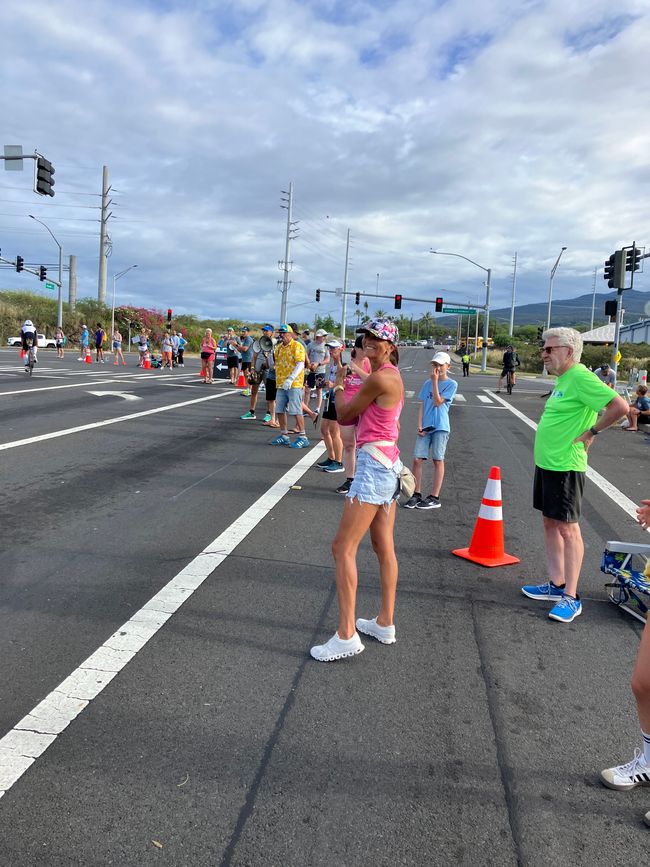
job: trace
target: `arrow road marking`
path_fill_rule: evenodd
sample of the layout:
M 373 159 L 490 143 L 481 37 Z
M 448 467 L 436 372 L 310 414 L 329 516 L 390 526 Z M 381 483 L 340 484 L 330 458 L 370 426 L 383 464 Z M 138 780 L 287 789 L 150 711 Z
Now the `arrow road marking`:
M 141 397 L 135 395 L 128 392 L 118 391 L 89 391 L 86 393 L 96 396 L 114 396 L 122 398 L 129 401 L 136 401 L 142 399 Z

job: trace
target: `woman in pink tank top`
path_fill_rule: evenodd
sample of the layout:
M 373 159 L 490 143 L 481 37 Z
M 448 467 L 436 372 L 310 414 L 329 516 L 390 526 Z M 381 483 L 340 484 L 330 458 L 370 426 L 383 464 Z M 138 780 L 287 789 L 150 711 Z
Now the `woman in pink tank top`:
M 403 384 L 397 367 L 398 355 L 396 347 L 399 338 L 397 326 L 389 320 L 377 319 L 363 324 L 357 331 L 363 335 L 363 348 L 371 368 L 371 374 L 355 393 L 347 399 L 345 393 L 345 367 L 340 367 L 334 391 L 338 422 L 344 426 L 357 425 L 356 436 L 358 449 L 354 479 L 346 496 L 343 514 L 332 548 L 336 569 L 336 583 L 339 608 L 339 625 L 337 631 L 327 643 L 310 648 L 312 657 L 325 662 L 350 657 L 362 652 L 364 648 L 357 630 L 385 644 L 395 643 L 394 609 L 398 571 L 393 539 L 397 497 L 399 493 L 399 474 L 402 468 L 397 443 L 399 432 L 399 417 L 403 404 Z M 360 618 L 355 621 L 357 578 L 356 552 L 368 529 L 380 568 L 381 603 L 378 615 L 370 620 Z
M 345 377 L 343 397 L 347 403 L 359 390 L 371 372 L 370 364 L 365 355 L 362 343 L 364 338 L 360 335 L 355 342 L 351 355 L 351 362 Z M 347 494 L 350 489 L 355 472 L 356 456 L 356 425 L 345 424 L 339 426 L 343 449 L 342 459 L 346 475 L 344 482 L 335 490 L 339 493 Z M 343 366 L 341 361 L 339 366 Z

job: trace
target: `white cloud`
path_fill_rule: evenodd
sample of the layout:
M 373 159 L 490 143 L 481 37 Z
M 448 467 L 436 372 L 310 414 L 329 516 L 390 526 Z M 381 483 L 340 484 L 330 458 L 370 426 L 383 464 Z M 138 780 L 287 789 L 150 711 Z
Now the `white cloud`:
M 394 3 L 279 0 L 135 4 L 62 0 L 55 5 L 25 0 L 2 6 L 5 143 L 37 148 L 56 165 L 56 198 L 36 201 L 26 172 L 0 175 L 0 245 L 8 259 L 19 253 L 29 261 L 56 261 L 51 238 L 25 216 L 36 211 L 77 259 L 81 294 L 96 294 L 98 237 L 97 206 L 102 164 L 108 165 L 114 192 L 110 273 L 137 261 L 140 267 L 119 284 L 142 304 L 256 319 L 278 318 L 277 261 L 283 257 L 286 212 L 280 209 L 280 192 L 293 180 L 299 236 L 293 247 L 292 302 L 310 302 L 314 288 L 342 285 L 346 228 L 352 232 L 351 288 L 374 293 L 379 272 L 381 291 L 431 297 L 442 292 L 479 298 L 485 274 L 459 260 L 429 256 L 429 247 L 460 253 L 493 268 L 496 305 L 508 303 L 512 254 L 519 251 L 518 297 L 538 301 L 561 245 L 568 247 L 555 283 L 556 298 L 590 291 L 592 270 L 620 243 L 643 242 L 647 222 L 642 194 L 649 173 L 650 129 L 645 81 L 650 20 L 646 0 L 624 0 L 612 16 L 610 3 L 527 2 L 430 3 L 425 0 L 398 0 Z M 295 315 L 309 318 L 318 310 L 315 303 L 296 308 Z M 5 285 L 28 285 L 29 278 L 6 277 Z

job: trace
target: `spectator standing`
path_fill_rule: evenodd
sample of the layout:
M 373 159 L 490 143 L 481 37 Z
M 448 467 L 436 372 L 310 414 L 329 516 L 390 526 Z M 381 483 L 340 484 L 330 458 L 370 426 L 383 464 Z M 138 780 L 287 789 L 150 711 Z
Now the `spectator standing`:
M 647 397 L 647 386 L 643 385 L 638 385 L 636 389 L 636 397 L 629 407 L 627 415 L 629 426 L 625 429 L 631 431 L 638 431 L 638 422 L 645 423 L 650 423 L 650 398 Z
M 648 618 L 641 637 L 631 682 L 631 687 L 635 697 L 642 738 L 642 748 L 636 750 L 633 759 L 627 763 L 603 770 L 600 776 L 602 783 L 609 788 L 620 791 L 632 790 L 637 785 L 650 785 L 650 618 Z M 650 528 L 650 499 L 642 500 L 637 510 L 638 519 L 644 529 Z M 645 814 L 645 822 L 650 826 L 650 811 Z
M 338 630 L 325 644 L 311 647 L 311 656 L 319 661 L 328 662 L 353 656 L 365 650 L 357 630 L 374 638 L 385 645 L 395 643 L 394 609 L 398 575 L 398 567 L 394 546 L 395 503 L 399 492 L 399 474 L 402 468 L 397 443 L 399 432 L 399 417 L 403 404 L 403 386 L 399 372 L 391 360 L 398 361 L 397 349 L 398 331 L 394 323 L 384 319 L 367 321 L 358 331 L 364 335 L 364 348 L 373 372 L 348 403 L 344 398 L 346 367 L 338 366 L 335 396 L 339 421 L 343 424 L 354 424 L 358 418 L 357 439 L 359 450 L 354 480 L 346 496 L 342 518 L 332 546 L 336 569 L 336 584 L 339 613 Z M 355 622 L 356 593 L 358 581 L 356 559 L 358 546 L 368 531 L 379 562 L 381 595 L 381 603 L 378 615 L 370 620 L 360 618 Z
M 178 335 L 178 352 L 177 356 L 178 360 L 178 364 L 180 367 L 184 367 L 184 352 L 187 341 L 185 337 L 181 334 Z
M 139 355 L 138 366 L 142 368 L 149 348 L 148 331 L 143 327 L 138 337 L 138 349 Z
M 330 353 L 325 341 L 328 333 L 323 329 L 318 329 L 315 334 L 314 340 L 307 345 L 307 363 L 308 371 L 305 382 L 304 399 L 305 406 L 309 406 L 312 388 L 316 390 L 316 404 L 315 411 L 317 415 L 320 413 L 323 388 L 326 383 L 328 365 L 330 361 Z
M 171 333 L 165 332 L 162 339 L 162 357 L 161 370 L 166 367 L 171 370 L 172 368 L 172 361 L 173 347 Z
M 227 365 L 231 383 L 233 386 L 237 385 L 239 370 L 239 366 L 241 357 L 237 348 L 238 344 L 233 327 L 228 327 L 225 337 L 225 343 L 227 359 Z
M 253 345 L 254 341 L 250 334 L 248 326 L 242 326 L 238 346 L 238 350 L 241 355 L 241 370 L 245 377 L 251 369 L 253 353 Z M 244 396 L 251 396 L 251 391 L 250 387 L 247 382 L 241 394 Z
M 89 352 L 89 331 L 86 325 L 82 323 L 81 327 L 80 338 L 80 356 L 77 361 L 85 361 L 86 356 Z
M 608 363 L 603 363 L 601 366 L 593 371 L 594 375 L 598 377 L 598 379 L 612 389 L 615 389 L 616 381 L 616 375 L 610 367 Z
M 97 323 L 94 335 L 96 354 L 96 363 L 104 363 L 104 356 L 103 345 L 106 335 L 104 330 L 100 323 Z
M 626 414 L 628 407 L 625 401 L 579 363 L 583 347 L 581 334 L 570 328 L 550 328 L 543 333 L 544 345 L 542 353 L 545 370 L 556 377 L 555 385 L 547 401 L 536 432 L 534 449 L 535 471 L 533 499 L 534 508 L 542 511 L 547 564 L 550 578 L 543 584 L 522 586 L 522 593 L 532 599 L 555 602 L 548 616 L 560 622 L 569 623 L 582 613 L 582 604 L 577 591 L 584 550 L 579 523 L 587 463 L 587 453 L 595 437 Z M 596 414 L 604 408 L 601 418 Z
M 463 377 L 469 377 L 470 373 L 470 356 L 466 348 L 463 348 L 461 358 L 462 365 Z
M 121 333 L 116 326 L 112 335 L 112 345 L 114 356 L 114 365 L 118 365 L 121 360 L 122 365 L 126 365 L 122 350 L 122 342 L 123 342 Z
M 371 372 L 370 364 L 366 357 L 363 348 L 363 337 L 359 335 L 351 352 L 351 360 L 346 372 L 343 397 L 347 404 L 358 391 Z M 336 489 L 337 493 L 347 494 L 354 478 L 356 459 L 356 425 L 338 425 L 343 448 L 342 459 L 346 477 L 343 483 Z M 339 356 L 339 364 L 341 364 L 342 358 L 342 352 Z
M 448 377 L 451 360 L 446 352 L 436 352 L 431 361 L 431 373 L 429 378 L 423 385 L 419 393 L 418 429 L 414 452 L 413 471 L 416 483 L 415 493 L 403 506 L 408 509 L 428 510 L 440 508 L 440 493 L 444 477 L 444 460 L 450 433 L 449 410 L 457 391 L 458 386 L 456 381 Z M 431 494 L 425 498 L 421 496 L 423 463 L 430 455 L 433 463 L 433 477 Z
M 512 375 L 512 383 L 515 384 L 516 378 L 516 368 L 521 364 L 517 353 L 512 345 L 508 345 L 502 357 L 502 370 L 496 391 L 498 394 L 501 390 L 501 387 L 504 379 L 510 374 Z
M 65 335 L 62 328 L 58 325 L 55 331 L 55 340 L 57 353 L 57 357 L 63 359 L 64 357 L 64 349 L 66 341 Z
M 243 420 L 256 420 L 255 412 L 260 386 L 266 383 L 269 371 L 274 367 L 273 349 L 263 349 L 261 345 L 254 342 L 253 349 L 252 368 L 255 374 L 255 380 L 251 386 L 249 410 L 239 418 Z M 267 411 L 263 423 L 274 428 L 279 426 L 277 422 L 271 426 L 270 422 L 275 420 L 275 380 L 273 380 L 272 391 L 274 396 L 270 402 L 267 393 Z M 262 336 L 269 340 L 273 338 L 274 329 L 272 325 L 267 324 L 262 327 Z M 255 345 L 260 346 L 256 351 Z
M 331 339 L 326 344 L 330 354 L 330 361 L 326 381 L 326 395 L 321 424 L 321 435 L 327 450 L 328 461 L 317 464 L 323 471 L 329 473 L 339 473 L 344 472 L 344 466 L 342 461 L 343 451 L 343 442 L 341 438 L 341 429 L 338 423 L 334 390 L 339 369 L 341 365 L 341 356 L 343 345 L 337 339 Z
M 278 331 L 281 343 L 275 348 L 275 366 L 277 385 L 276 409 L 280 426 L 280 434 L 269 444 L 276 445 L 288 445 L 293 448 L 307 448 L 310 443 L 304 432 L 304 420 L 302 406 L 302 400 L 306 354 L 304 346 L 296 340 L 293 332 L 288 324 L 280 324 Z M 295 416 L 295 425 L 294 432 L 298 434 L 296 440 L 291 444 L 287 420 L 288 415 Z
M 178 366 L 178 355 L 180 343 L 180 339 L 176 331 L 172 329 L 171 333 L 172 353 L 172 366 Z
M 203 379 L 204 383 L 209 384 L 213 383 L 213 364 L 217 345 L 212 335 L 212 329 L 206 328 L 204 336 L 201 345 L 201 350 L 200 354 L 201 360 L 201 370 L 200 375 Z

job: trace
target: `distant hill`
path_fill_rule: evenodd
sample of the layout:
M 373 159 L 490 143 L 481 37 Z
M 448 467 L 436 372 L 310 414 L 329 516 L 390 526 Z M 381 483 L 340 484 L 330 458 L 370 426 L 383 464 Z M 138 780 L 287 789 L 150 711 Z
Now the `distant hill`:
M 571 326 L 589 324 L 591 319 L 592 294 L 588 293 L 572 299 L 554 299 L 552 305 L 552 326 Z M 644 309 L 650 300 L 650 292 L 642 292 L 635 290 L 625 290 L 624 295 L 625 322 L 630 323 L 647 316 Z M 517 306 L 515 310 L 515 325 L 533 324 L 540 325 L 546 324 L 547 308 L 547 301 Z M 595 293 L 594 328 L 609 321 L 604 314 L 604 305 L 606 300 L 616 299 L 617 294 L 614 290 L 607 293 Z M 500 321 L 510 322 L 510 306 L 491 310 L 491 316 Z M 446 324 L 450 326 L 456 322 L 456 316 L 437 319 L 438 324 Z

